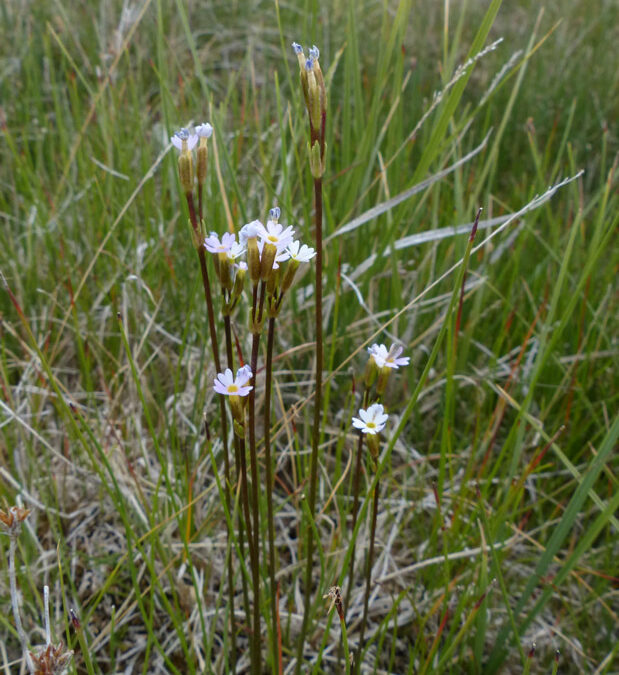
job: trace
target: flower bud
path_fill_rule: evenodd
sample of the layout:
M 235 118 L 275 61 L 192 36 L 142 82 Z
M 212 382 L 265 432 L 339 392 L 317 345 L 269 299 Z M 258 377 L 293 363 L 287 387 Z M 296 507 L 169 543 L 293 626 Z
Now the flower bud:
M 389 377 L 392 371 L 389 367 L 384 366 L 379 369 L 378 380 L 376 387 L 376 391 L 377 395 L 381 397 L 384 395 Z
M 207 159 L 208 155 L 207 144 L 207 140 L 212 135 L 213 129 L 209 122 L 195 127 L 195 133 L 199 138 L 199 142 L 197 152 L 197 177 L 199 185 L 203 185 L 206 179 L 207 169 Z
M 373 384 L 375 380 L 379 370 L 374 359 L 370 358 L 367 362 L 365 370 L 364 378 L 364 382 L 365 388 L 369 390 Z
M 232 294 L 232 299 L 237 300 L 241 296 L 243 291 L 246 274 L 246 267 L 239 267 L 236 272 Z
M 308 145 L 310 169 L 313 177 L 317 179 L 322 177 L 325 171 L 324 154 L 321 157 L 321 149 L 319 140 L 315 140 L 312 146 Z M 325 153 L 326 155 L 326 142 L 324 145 Z

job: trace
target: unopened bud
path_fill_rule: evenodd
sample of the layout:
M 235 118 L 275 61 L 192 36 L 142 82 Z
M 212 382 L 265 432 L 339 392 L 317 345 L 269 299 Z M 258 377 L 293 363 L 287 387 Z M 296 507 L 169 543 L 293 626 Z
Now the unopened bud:
M 280 285 L 281 277 L 281 266 L 276 269 L 272 269 L 267 279 L 267 283 L 266 288 L 267 294 L 271 295 L 275 295 Z
M 199 185 L 203 185 L 206 181 L 208 152 L 205 138 L 201 138 L 197 151 L 197 179 Z
M 311 148 L 308 142 L 309 157 L 310 169 L 313 177 L 317 179 L 322 177 L 325 171 L 324 156 L 321 156 L 321 149 L 319 140 L 315 140 Z M 325 154 L 326 152 L 326 143 L 325 145 Z
M 373 384 L 375 380 L 379 370 L 375 361 L 374 358 L 370 357 L 366 365 L 364 377 L 364 382 L 365 388 L 369 390 Z
M 382 397 L 386 389 L 387 383 L 392 370 L 391 368 L 385 366 L 385 367 L 380 368 L 376 390 L 377 395 Z
M 245 267 L 239 267 L 236 272 L 234 282 L 234 286 L 232 292 L 232 297 L 235 301 L 240 297 L 243 291 L 247 268 Z

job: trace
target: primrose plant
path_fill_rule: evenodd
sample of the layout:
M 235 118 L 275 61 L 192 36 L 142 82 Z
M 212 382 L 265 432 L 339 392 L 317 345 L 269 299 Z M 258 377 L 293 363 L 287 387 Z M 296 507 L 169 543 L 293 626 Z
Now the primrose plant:
M 278 205 L 270 209 L 264 223 L 257 218 L 236 229 L 212 231 L 204 197 L 208 166 L 208 141 L 214 130 L 209 123 L 177 131 L 170 140 L 177 150 L 180 185 L 187 203 L 193 246 L 197 253 L 207 310 L 214 377 L 213 391 L 219 395 L 219 418 L 224 478 L 220 483 L 229 541 L 227 560 L 227 629 L 232 649 L 228 655 L 230 671 L 234 672 L 243 655 L 242 642 L 248 635 L 251 672 L 261 672 L 266 659 L 274 672 L 283 664 L 281 619 L 277 601 L 282 583 L 277 566 L 278 552 L 274 521 L 274 452 L 271 444 L 273 367 L 277 321 L 300 269 L 307 265 L 314 266 L 315 346 L 314 410 L 311 434 L 312 444 L 307 476 L 299 476 L 307 490 L 299 520 L 304 523 L 301 547 L 305 572 L 303 615 L 296 634 L 296 669 L 299 673 L 306 662 L 305 647 L 317 599 L 328 596 L 339 613 L 347 672 L 351 666 L 346 628 L 345 604 L 338 585 L 321 596 L 326 587 L 315 590 L 314 550 L 322 543 L 316 540 L 319 440 L 322 432 L 323 324 L 322 298 L 323 270 L 323 179 L 327 164 L 327 89 L 319 61 L 319 49 L 312 46 L 306 58 L 302 46 L 292 43 L 299 65 L 301 88 L 309 119 L 308 164 L 314 185 L 314 242 L 304 242 L 297 238 L 295 226 L 280 222 L 282 212 Z M 364 615 L 357 638 L 357 655 L 361 654 L 367 617 L 378 500 L 380 435 L 386 428 L 388 417 L 381 399 L 391 372 L 408 363 L 401 346 L 372 345 L 366 370 L 362 407 L 351 422 L 359 433 L 352 496 L 352 548 L 354 552 L 363 468 L 363 447 L 366 443 L 376 478 L 372 486 L 373 506 L 370 544 L 366 560 L 366 582 Z M 236 621 L 237 584 L 241 584 L 244 621 Z M 350 568 L 342 571 L 342 579 L 347 578 L 349 595 L 354 583 L 354 553 Z M 261 405 L 257 405 L 257 374 L 263 374 Z M 265 654 L 262 648 L 263 618 L 270 644 Z M 246 316 L 246 335 L 239 338 L 240 317 Z M 289 645 L 284 652 L 293 654 Z M 266 345 L 260 346 L 266 333 Z

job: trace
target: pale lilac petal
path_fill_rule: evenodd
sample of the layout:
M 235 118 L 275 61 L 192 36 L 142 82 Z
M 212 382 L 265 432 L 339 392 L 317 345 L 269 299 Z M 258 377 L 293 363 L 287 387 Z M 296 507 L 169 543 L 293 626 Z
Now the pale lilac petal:
M 238 369 L 236 379 L 236 384 L 239 386 L 243 386 L 246 382 L 250 381 L 253 375 L 251 369 L 250 365 L 245 365 Z
M 244 225 L 241 229 L 239 233 L 239 241 L 244 245 L 246 245 L 248 239 L 258 237 L 258 226 L 263 227 L 262 223 L 258 219 Z
M 190 151 L 197 145 L 199 138 L 196 134 L 190 134 L 189 138 L 187 140 L 187 146 L 189 151 Z
M 198 137 L 210 138 L 213 132 L 213 128 L 210 123 L 204 123 L 195 127 L 195 133 Z

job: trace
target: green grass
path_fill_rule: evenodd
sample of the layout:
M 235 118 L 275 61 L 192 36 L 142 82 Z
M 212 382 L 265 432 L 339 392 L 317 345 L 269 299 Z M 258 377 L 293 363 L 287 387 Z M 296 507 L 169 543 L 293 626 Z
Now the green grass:
M 0 317 L 0 508 L 20 502 L 33 511 L 17 545 L 17 573 L 24 627 L 32 645 L 42 644 L 43 584 L 51 586 L 53 635 L 77 650 L 71 672 L 225 672 L 230 666 L 226 523 L 237 519 L 224 508 L 218 402 L 210 388 L 214 374 L 200 279 L 177 174 L 176 152 L 166 152 L 169 137 L 179 126 L 209 120 L 216 130 L 209 147 L 206 227 L 220 232 L 260 218 L 276 203 L 304 241 L 312 241 L 312 180 L 307 165 L 307 121 L 291 41 L 319 45 L 329 90 L 328 159 L 324 190 L 325 348 L 324 406 L 315 522 L 304 504 L 311 446 L 313 376 L 313 272 L 298 281 L 284 308 L 275 337 L 272 450 L 277 466 L 274 497 L 283 666 L 293 668 L 303 609 L 305 529 L 311 519 L 316 535 L 315 596 L 305 652 L 309 672 L 344 672 L 340 628 L 323 597 L 337 580 L 346 590 L 351 541 L 357 538 L 357 581 L 347 610 L 347 643 L 355 653 L 363 604 L 363 550 L 368 541 L 370 500 L 364 501 L 357 529 L 351 532 L 351 476 L 357 441 L 349 420 L 359 407 L 368 344 L 401 340 L 412 363 L 392 377 L 384 402 L 392 416 L 383 437 L 376 553 L 364 657 L 365 672 L 551 672 L 558 648 L 560 673 L 617 671 L 617 325 L 616 280 L 618 72 L 611 57 L 619 11 L 612 1 L 566 0 L 540 12 L 537 3 L 277 2 L 147 2 L 121 20 L 123 2 L 75 3 L 59 1 L 0 5 Z M 0 538 L 0 665 L 17 673 L 21 650 L 10 608 L 7 537 Z M 241 581 L 238 540 L 233 538 L 240 671 L 250 663 Z M 554 185 L 575 176 L 508 224 L 484 222 L 517 213 Z M 233 327 L 247 359 L 251 347 L 243 308 Z M 270 626 L 267 562 L 262 571 L 263 627 Z M 456 168 L 395 204 L 389 201 L 454 164 Z M 453 80 L 457 67 L 501 37 L 503 41 Z M 484 213 L 469 256 L 467 228 L 480 206 Z M 82 623 L 77 634 L 67 616 L 72 608 Z M 263 659 L 272 670 L 269 642 L 265 633 Z M 207 416 L 213 444 L 206 443 L 202 414 Z M 373 475 L 367 471 L 362 495 L 370 495 Z M 438 90 L 443 96 L 419 127 Z

